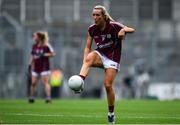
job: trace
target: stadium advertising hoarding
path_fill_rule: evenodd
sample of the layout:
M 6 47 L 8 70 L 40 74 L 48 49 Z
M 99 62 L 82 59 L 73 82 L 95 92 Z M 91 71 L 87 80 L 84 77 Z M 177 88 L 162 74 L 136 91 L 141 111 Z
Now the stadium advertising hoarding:
M 180 83 L 153 83 L 149 85 L 148 91 L 148 95 L 151 96 L 157 97 L 159 100 L 169 100 L 180 99 Z

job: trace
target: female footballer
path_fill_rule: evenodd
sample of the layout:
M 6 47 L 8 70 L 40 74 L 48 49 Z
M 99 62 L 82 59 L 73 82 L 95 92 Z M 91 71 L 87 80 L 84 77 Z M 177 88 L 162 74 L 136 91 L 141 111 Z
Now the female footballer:
M 49 43 L 48 33 L 47 32 L 43 32 L 39 31 L 37 32 L 35 32 L 33 36 L 33 39 L 35 42 L 32 47 L 31 55 L 29 63 L 29 67 L 31 67 L 31 75 L 32 77 L 31 81 L 30 92 L 29 103 L 33 103 L 35 100 L 35 90 L 37 82 L 37 81 L 40 75 L 42 82 L 44 86 L 46 97 L 45 102 L 47 103 L 51 102 L 51 89 L 49 83 L 50 69 L 50 65 L 49 58 L 55 56 L 55 53 L 52 47 Z
M 122 41 L 127 33 L 133 33 L 135 30 L 120 23 L 114 21 L 106 10 L 105 6 L 98 5 L 93 8 L 92 15 L 94 22 L 95 23 L 88 27 L 88 32 L 86 44 L 84 51 L 84 55 L 83 64 L 80 71 L 80 75 L 83 80 L 84 80 L 88 73 L 91 67 L 95 67 L 104 68 L 105 77 L 104 78 L 104 86 L 107 94 L 108 106 L 108 122 L 111 123 L 115 123 L 114 107 L 115 101 L 115 93 L 113 87 L 113 82 L 117 73 L 120 69 L 120 61 L 121 55 Z M 94 40 L 97 46 L 96 50 L 91 50 L 92 42 Z

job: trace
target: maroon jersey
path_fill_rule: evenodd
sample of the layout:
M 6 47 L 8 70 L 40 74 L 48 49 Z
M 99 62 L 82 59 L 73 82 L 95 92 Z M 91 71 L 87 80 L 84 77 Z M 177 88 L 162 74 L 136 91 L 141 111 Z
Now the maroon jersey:
M 31 55 L 32 53 L 34 63 L 33 70 L 34 71 L 38 73 L 42 73 L 41 72 L 50 70 L 49 57 L 47 57 L 43 56 L 44 53 L 48 53 L 53 52 L 53 48 L 49 45 L 51 44 L 48 44 L 43 46 L 39 46 L 36 44 L 35 43 L 32 47 Z
M 106 25 L 105 29 L 102 31 L 94 24 L 89 27 L 88 31 L 90 35 L 94 40 L 97 46 L 96 50 L 101 53 L 101 54 L 106 56 L 108 58 L 118 63 L 120 62 L 121 55 L 121 51 L 122 43 L 121 39 L 118 38 L 118 33 L 124 26 L 124 25 L 117 22 L 115 22 L 109 21 L 111 22 L 107 22 Z

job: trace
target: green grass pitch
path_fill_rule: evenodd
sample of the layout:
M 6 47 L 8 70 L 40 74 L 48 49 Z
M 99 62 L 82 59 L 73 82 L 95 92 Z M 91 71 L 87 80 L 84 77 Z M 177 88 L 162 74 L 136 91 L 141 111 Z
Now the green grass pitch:
M 54 100 L 51 104 L 47 104 L 41 99 L 37 99 L 34 104 L 29 104 L 26 99 L 16 100 L 6 100 L 0 99 L 0 124 L 16 123 L 17 124 L 32 124 L 36 123 L 47 124 L 101 124 L 107 124 L 107 104 L 106 100 L 96 99 L 74 99 L 60 100 L 62 99 Z M 180 124 L 180 101 L 168 101 L 146 100 L 120 100 L 116 102 L 116 106 L 115 110 L 116 118 L 116 123 L 119 124 Z

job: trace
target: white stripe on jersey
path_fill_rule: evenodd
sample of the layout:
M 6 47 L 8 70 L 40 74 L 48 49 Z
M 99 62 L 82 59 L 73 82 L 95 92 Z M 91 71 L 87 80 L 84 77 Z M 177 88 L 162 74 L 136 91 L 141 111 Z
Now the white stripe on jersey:
M 88 27 L 90 28 L 94 26 L 96 24 L 92 24 Z
M 54 50 L 52 46 L 48 43 L 47 46 L 49 47 L 50 51 L 50 52 L 54 52 Z
M 110 21 L 110 24 L 114 24 L 118 25 L 123 28 L 126 26 L 121 23 L 113 21 Z

